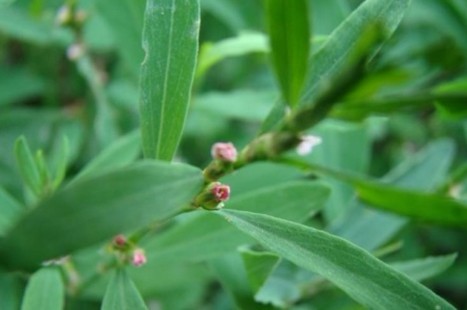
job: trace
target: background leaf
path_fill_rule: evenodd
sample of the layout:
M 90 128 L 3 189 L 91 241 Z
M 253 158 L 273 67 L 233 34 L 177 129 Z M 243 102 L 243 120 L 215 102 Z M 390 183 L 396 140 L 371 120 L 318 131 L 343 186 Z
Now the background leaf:
M 35 195 L 40 196 L 43 190 L 43 182 L 39 168 L 33 156 L 26 139 L 23 135 L 16 142 L 15 146 L 15 150 L 16 160 L 20 171 L 24 181 L 27 185 L 32 190 Z
M 114 273 L 109 283 L 106 293 L 104 297 L 102 306 L 101 310 L 130 310 L 128 309 L 140 310 L 147 309 L 147 308 L 141 296 L 136 287 L 129 277 L 124 269 L 117 269 Z
M 429 257 L 407 261 L 395 262 L 390 264 L 391 267 L 399 271 L 404 273 L 414 280 L 421 281 L 430 278 L 439 274 L 443 272 L 451 266 L 453 265 L 457 256 L 456 254 L 441 256 Z
M 273 67 L 287 105 L 294 107 L 301 92 L 307 70 L 307 61 L 310 48 L 311 37 L 309 28 L 307 2 L 306 0 L 297 0 L 293 1 L 281 0 L 267 0 L 265 6 L 272 56 Z
M 143 33 L 143 45 L 146 55 L 142 65 L 141 78 L 141 105 L 142 143 L 145 156 L 170 161 L 174 155 L 178 145 L 183 128 L 190 99 L 191 87 L 193 80 L 198 49 L 198 35 L 200 22 L 199 9 L 199 0 L 148 0 L 146 9 Z
M 65 289 L 60 272 L 56 267 L 44 267 L 36 272 L 30 279 L 26 288 L 22 304 L 21 310 L 62 310 L 64 306 Z
M 356 180 L 352 181 L 355 185 L 359 198 L 375 207 L 413 218 L 440 224 L 466 227 L 467 223 L 467 205 L 448 197 L 442 195 L 418 192 L 408 190 L 364 180 Z
M 42 202 L 39 206 L 18 222 L 1 244 L 1 260 L 10 266 L 34 269 L 44 260 L 66 255 L 75 250 L 101 242 L 117 234 L 149 224 L 173 216 L 186 207 L 201 188 L 203 181 L 201 173 L 198 169 L 185 165 L 156 162 L 141 162 L 125 168 L 84 179 L 58 192 L 50 198 Z
M 341 239 L 319 230 L 265 215 L 231 210 L 224 210 L 217 213 L 224 216 L 226 220 L 245 233 L 249 234 L 265 246 L 285 258 L 302 267 L 321 274 L 339 287 L 364 306 L 375 309 L 407 308 L 418 309 L 438 308 L 445 309 L 454 309 L 452 306 L 426 288 L 394 270 L 375 258 L 365 251 Z

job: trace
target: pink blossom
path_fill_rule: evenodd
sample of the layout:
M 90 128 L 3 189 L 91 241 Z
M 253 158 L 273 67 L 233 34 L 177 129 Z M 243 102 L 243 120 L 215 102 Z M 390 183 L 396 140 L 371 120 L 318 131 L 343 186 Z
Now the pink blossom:
M 230 187 L 227 185 L 219 183 L 221 182 L 216 182 L 213 187 L 212 186 L 211 192 L 215 198 L 217 202 L 222 202 L 228 200 L 230 196 Z
M 133 253 L 132 263 L 135 267 L 139 267 L 143 265 L 147 262 L 147 259 L 143 250 L 141 249 L 136 249 Z
M 232 143 L 228 142 L 218 142 L 213 145 L 211 149 L 211 154 L 214 159 L 217 159 L 222 161 L 231 162 L 235 162 L 237 158 L 237 151 L 235 147 Z

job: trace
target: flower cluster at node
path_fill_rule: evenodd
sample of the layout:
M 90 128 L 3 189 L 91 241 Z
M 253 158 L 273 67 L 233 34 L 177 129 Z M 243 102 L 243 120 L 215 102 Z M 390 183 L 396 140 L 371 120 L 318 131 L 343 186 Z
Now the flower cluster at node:
M 126 238 L 123 234 L 119 234 L 114 237 L 112 241 L 111 247 L 112 251 L 116 254 L 118 259 L 123 263 L 130 263 L 136 267 L 140 267 L 144 265 L 147 261 L 144 250 L 138 247 L 130 240 Z
M 216 143 L 212 146 L 211 151 L 212 158 L 218 160 L 228 162 L 235 162 L 237 159 L 237 151 L 235 147 L 232 143 L 228 142 L 219 142 L 217 143 Z

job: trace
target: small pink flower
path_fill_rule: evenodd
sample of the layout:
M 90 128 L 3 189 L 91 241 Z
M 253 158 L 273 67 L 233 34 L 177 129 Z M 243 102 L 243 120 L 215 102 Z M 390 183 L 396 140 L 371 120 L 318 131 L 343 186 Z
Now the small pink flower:
M 213 145 L 211 149 L 211 154 L 214 159 L 217 159 L 222 161 L 231 162 L 235 162 L 237 158 L 237 151 L 235 147 L 232 143 L 228 142 L 218 142 Z
M 228 200 L 230 196 L 230 187 L 227 185 L 222 184 L 219 182 L 215 182 L 211 190 L 211 192 L 215 198 L 217 202 L 222 202 Z
M 321 144 L 322 140 L 320 137 L 311 135 L 301 136 L 301 141 L 299 145 L 297 146 L 296 150 L 299 155 L 304 156 L 312 152 L 313 148 L 318 145 Z
M 133 253 L 132 264 L 136 267 L 140 267 L 146 263 L 147 261 L 147 259 L 143 250 L 141 249 L 136 249 Z
M 115 236 L 113 240 L 113 242 L 116 246 L 120 247 L 124 246 L 127 242 L 126 237 L 124 235 L 120 234 L 120 235 Z

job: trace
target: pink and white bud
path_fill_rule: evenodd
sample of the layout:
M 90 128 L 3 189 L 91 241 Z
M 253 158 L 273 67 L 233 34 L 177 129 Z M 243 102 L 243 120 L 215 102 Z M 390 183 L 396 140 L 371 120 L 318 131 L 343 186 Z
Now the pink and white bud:
M 214 183 L 211 189 L 211 192 L 217 202 L 222 202 L 228 200 L 230 196 L 230 187 L 227 185 L 219 183 L 221 182 L 218 182 Z
M 126 237 L 124 235 L 120 234 L 120 235 L 115 236 L 113 240 L 113 242 L 116 246 L 120 247 L 124 247 L 122 246 L 126 245 L 127 241 Z
M 66 53 L 69 60 L 74 61 L 78 60 L 79 58 L 83 56 L 85 49 L 84 51 L 84 46 L 81 44 L 77 43 L 69 46 Z
M 211 149 L 211 154 L 214 159 L 217 159 L 222 161 L 231 162 L 235 162 L 237 158 L 237 151 L 235 147 L 232 143 L 228 142 L 218 142 L 213 145 Z
M 140 267 L 146 263 L 147 261 L 147 259 L 143 250 L 141 249 L 137 249 L 133 251 L 132 264 L 136 267 Z
M 297 147 L 296 150 L 299 155 L 303 156 L 307 155 L 311 153 L 314 147 L 322 143 L 322 139 L 320 137 L 311 135 L 301 136 L 301 141 Z

